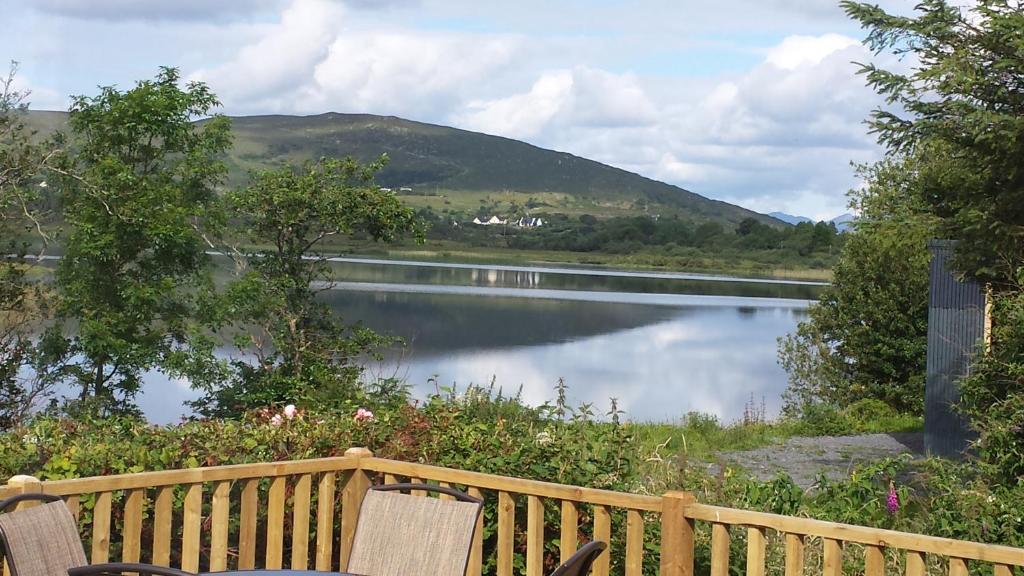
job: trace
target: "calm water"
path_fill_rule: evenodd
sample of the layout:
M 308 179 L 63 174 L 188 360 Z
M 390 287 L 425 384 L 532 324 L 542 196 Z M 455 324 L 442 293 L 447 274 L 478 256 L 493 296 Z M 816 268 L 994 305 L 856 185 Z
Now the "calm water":
M 405 338 L 407 347 L 368 367 L 370 376 L 398 376 L 406 379 L 420 398 L 442 386 L 463 389 L 468 385 L 495 383 L 507 392 L 521 390 L 525 400 L 536 405 L 553 399 L 558 378 L 566 379 L 571 403 L 593 403 L 595 412 L 605 413 L 613 396 L 630 417 L 640 420 L 673 420 L 692 410 L 714 413 L 727 421 L 741 416 L 747 403 L 764 404 L 770 414 L 777 413 L 787 378 L 776 362 L 776 338 L 791 331 L 804 316 L 808 301 L 817 295 L 821 285 L 681 274 L 634 273 L 587 269 L 397 263 L 368 260 L 338 259 L 334 264 L 338 283 L 322 295 L 347 322 L 360 322 L 376 330 Z M 138 400 L 153 422 L 173 422 L 185 411 L 178 406 L 193 395 L 185 382 L 171 382 L 154 375 Z

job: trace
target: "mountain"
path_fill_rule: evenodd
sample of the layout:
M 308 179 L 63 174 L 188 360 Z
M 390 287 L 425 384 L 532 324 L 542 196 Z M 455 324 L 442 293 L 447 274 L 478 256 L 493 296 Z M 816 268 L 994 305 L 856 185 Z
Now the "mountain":
M 572 154 L 544 149 L 516 140 L 388 116 L 330 113 L 311 116 L 274 115 L 231 117 L 234 145 L 227 160 L 231 185 L 243 185 L 248 171 L 320 158 L 350 156 L 364 162 L 374 160 L 387 153 L 389 164 L 376 176 L 380 185 L 401 191 L 412 206 L 473 212 L 501 201 L 529 205 L 539 212 L 591 213 L 600 216 L 636 214 L 675 215 L 694 222 L 715 221 L 732 228 L 748 216 L 776 227 L 785 225 L 777 219 Z M 31 112 L 30 121 L 44 132 L 59 128 L 66 120 L 66 114 L 57 112 Z
M 783 212 L 770 212 L 768 215 L 784 222 L 794 225 L 804 222 L 813 222 L 813 220 L 807 217 L 791 215 Z
M 845 213 L 828 221 L 835 224 L 838 231 L 843 232 L 849 231 L 853 226 L 853 224 L 857 219 L 855 215 L 849 213 Z M 803 216 L 796 216 L 781 212 L 771 212 L 768 215 L 784 222 L 794 225 L 804 222 L 815 223 L 814 219 Z
M 837 230 L 840 232 L 846 232 L 852 229 L 854 224 L 856 221 L 856 216 L 849 213 L 845 213 L 832 219 L 831 222 L 836 225 Z

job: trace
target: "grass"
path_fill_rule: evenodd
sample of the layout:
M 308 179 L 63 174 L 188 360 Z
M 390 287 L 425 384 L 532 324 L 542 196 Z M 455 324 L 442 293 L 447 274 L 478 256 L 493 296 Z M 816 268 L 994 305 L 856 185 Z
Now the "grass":
M 715 416 L 691 412 L 674 423 L 641 422 L 630 424 L 646 459 L 659 460 L 677 459 L 712 461 L 716 455 L 724 452 L 749 450 L 781 443 L 790 438 L 801 436 L 815 436 L 915 432 L 923 431 L 923 419 L 919 416 L 903 414 L 883 414 L 859 420 L 838 412 L 835 420 L 829 423 L 828 434 L 823 433 L 820 424 L 797 420 L 767 420 L 756 414 L 734 423 L 722 424 Z
M 634 425 L 634 432 L 645 453 L 650 453 L 649 458 L 659 459 L 680 458 L 702 460 L 712 460 L 715 455 L 723 452 L 748 450 L 780 443 L 786 439 L 798 435 L 794 425 L 785 423 L 738 423 L 724 426 L 706 415 L 691 415 L 676 423 L 640 423 Z M 704 419 L 712 419 L 710 423 Z

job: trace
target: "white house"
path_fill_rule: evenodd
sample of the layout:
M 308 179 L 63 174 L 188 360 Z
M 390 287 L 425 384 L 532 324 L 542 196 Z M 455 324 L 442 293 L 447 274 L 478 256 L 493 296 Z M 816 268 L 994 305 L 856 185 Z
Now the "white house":
M 489 220 L 483 221 L 478 217 L 473 220 L 473 224 L 484 225 L 501 225 L 509 223 L 507 220 L 501 220 L 498 216 L 494 215 Z

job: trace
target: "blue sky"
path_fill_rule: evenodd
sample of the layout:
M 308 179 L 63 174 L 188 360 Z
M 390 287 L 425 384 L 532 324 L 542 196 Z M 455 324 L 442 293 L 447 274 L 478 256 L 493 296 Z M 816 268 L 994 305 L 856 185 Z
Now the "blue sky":
M 8 26 L 0 37 L 0 57 L 20 62 L 19 84 L 33 91 L 33 108 L 66 108 L 68 94 L 94 94 L 97 85 L 129 86 L 137 79 L 152 77 L 160 65 L 178 66 L 186 77 L 210 83 L 228 114 L 354 112 L 389 114 L 511 137 L 594 159 L 763 212 L 780 210 L 824 219 L 846 211 L 845 191 L 858 185 L 849 163 L 874 161 L 881 153 L 861 122 L 879 101 L 864 85 L 853 64 L 874 58 L 860 43 L 864 33 L 830 0 L 586 0 L 494 2 L 451 0 L 0 0 Z M 909 13 L 912 0 L 888 0 L 883 7 Z

